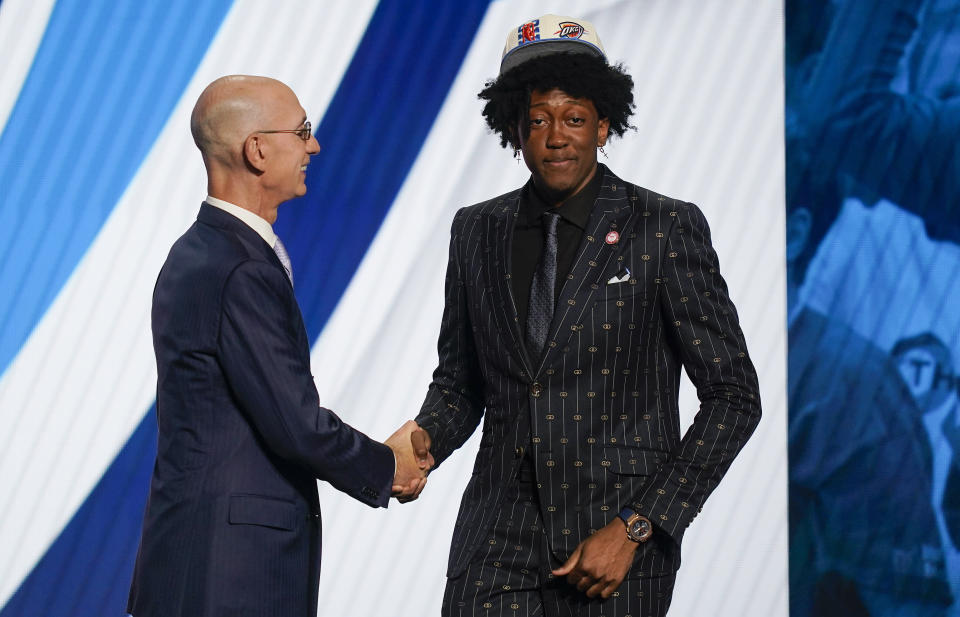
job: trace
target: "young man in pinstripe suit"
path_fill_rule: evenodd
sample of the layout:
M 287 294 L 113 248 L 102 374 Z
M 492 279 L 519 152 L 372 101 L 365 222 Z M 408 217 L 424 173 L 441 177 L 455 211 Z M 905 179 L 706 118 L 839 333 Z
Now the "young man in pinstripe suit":
M 464 494 L 451 547 L 443 615 L 649 616 L 665 614 L 670 603 L 683 533 L 755 428 L 761 414 L 757 378 L 713 251 L 706 221 L 697 207 L 624 182 L 596 160 L 610 133 L 624 134 L 633 105 L 632 80 L 620 66 L 609 66 L 593 26 L 584 20 L 547 15 L 510 30 L 498 77 L 481 92 L 487 123 L 528 165 L 532 179 L 520 189 L 458 211 L 453 223 L 437 368 L 419 416 L 415 449 L 426 459 L 428 449 L 439 465 L 483 422 L 483 434 L 472 478 Z M 687 433 L 680 436 L 678 396 L 681 365 L 697 387 L 701 408 Z

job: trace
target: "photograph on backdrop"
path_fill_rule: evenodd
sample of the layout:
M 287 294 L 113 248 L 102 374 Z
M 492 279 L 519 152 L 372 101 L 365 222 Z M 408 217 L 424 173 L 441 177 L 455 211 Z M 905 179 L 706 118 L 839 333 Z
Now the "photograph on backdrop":
M 850 0 L 839 2 L 786 2 L 787 254 L 789 351 L 790 569 L 791 617 L 960 615 L 960 416 L 956 367 L 960 349 L 960 149 L 960 4 L 953 0 L 894 0 L 869 4 Z

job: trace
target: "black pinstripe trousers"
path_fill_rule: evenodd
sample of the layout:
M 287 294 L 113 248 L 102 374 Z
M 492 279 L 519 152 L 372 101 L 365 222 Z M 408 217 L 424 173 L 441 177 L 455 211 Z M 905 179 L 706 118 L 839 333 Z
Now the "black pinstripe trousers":
M 477 549 L 464 573 L 447 581 L 441 613 L 444 617 L 663 617 L 670 604 L 676 575 L 651 578 L 626 579 L 608 600 L 591 599 L 566 582 L 553 576 L 549 571 L 561 565 L 550 553 L 535 489 L 535 481 L 530 463 L 525 461 L 518 476 L 507 489 L 501 510 L 484 543 Z

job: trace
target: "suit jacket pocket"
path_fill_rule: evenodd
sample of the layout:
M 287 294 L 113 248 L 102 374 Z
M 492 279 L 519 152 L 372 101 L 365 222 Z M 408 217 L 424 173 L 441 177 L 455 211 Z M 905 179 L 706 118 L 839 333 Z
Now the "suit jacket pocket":
M 622 303 L 621 306 L 625 306 L 631 304 L 641 304 L 645 301 L 649 303 L 653 297 L 652 290 L 646 285 L 641 282 L 634 284 L 627 282 L 622 283 L 602 285 L 597 292 L 598 305 Z
M 294 530 L 297 526 L 297 507 L 294 503 L 277 498 L 255 495 L 240 495 L 230 495 L 228 520 L 230 524 L 255 525 L 285 530 Z
M 655 472 L 657 468 L 667 457 L 667 453 L 663 451 L 648 449 L 614 446 L 607 446 L 603 448 L 603 464 L 611 472 L 622 475 L 635 475 L 648 476 Z

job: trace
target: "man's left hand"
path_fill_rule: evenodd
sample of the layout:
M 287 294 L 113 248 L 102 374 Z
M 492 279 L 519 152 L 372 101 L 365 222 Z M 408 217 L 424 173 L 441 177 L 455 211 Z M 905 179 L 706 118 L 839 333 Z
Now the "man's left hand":
M 630 569 L 638 544 L 630 540 L 626 535 L 625 525 L 621 519 L 616 518 L 579 544 L 570 557 L 560 568 L 552 571 L 555 576 L 566 576 L 567 581 L 591 598 L 599 596 L 606 600 L 617 589 Z

